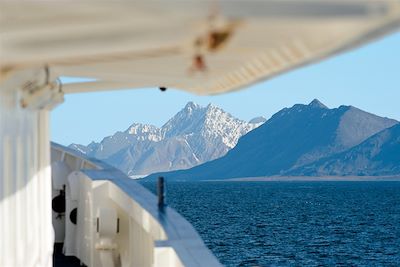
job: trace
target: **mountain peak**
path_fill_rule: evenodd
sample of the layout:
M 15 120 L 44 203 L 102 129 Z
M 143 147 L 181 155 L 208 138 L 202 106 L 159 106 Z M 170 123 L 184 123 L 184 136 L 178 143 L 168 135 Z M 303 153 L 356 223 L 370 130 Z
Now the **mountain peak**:
M 155 126 L 148 124 L 137 123 L 133 123 L 125 132 L 131 135 L 144 134 L 154 133 L 158 131 L 159 129 Z
M 256 117 L 250 120 L 249 123 L 252 124 L 261 124 L 267 121 L 265 117 L 261 116 L 257 117 Z
M 328 109 L 328 107 L 326 106 L 321 102 L 317 99 L 314 99 L 314 100 L 310 102 L 308 106 L 310 107 L 319 108 Z
M 206 108 L 207 110 L 212 109 L 221 109 L 219 107 L 212 103 L 209 103 Z
M 185 105 L 184 110 L 194 110 L 199 108 L 200 106 L 192 101 L 190 101 Z
M 218 119 L 221 116 L 233 117 L 228 113 L 221 108 L 211 103 L 210 103 L 206 106 L 205 111 L 205 118 L 208 118 L 212 120 Z

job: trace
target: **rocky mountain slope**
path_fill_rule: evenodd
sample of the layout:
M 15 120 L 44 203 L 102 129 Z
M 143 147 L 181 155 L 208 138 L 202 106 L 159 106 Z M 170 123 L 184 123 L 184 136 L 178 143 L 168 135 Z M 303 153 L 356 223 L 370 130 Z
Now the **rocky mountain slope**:
M 87 146 L 73 144 L 69 146 L 89 156 L 104 160 L 123 171 L 129 175 L 143 175 L 155 172 L 189 168 L 224 155 L 235 146 L 240 137 L 263 123 L 265 119 L 259 117 L 252 122 L 246 122 L 238 119 L 219 108 L 211 104 L 206 107 L 202 107 L 190 101 L 184 108 L 160 128 L 152 125 L 135 123 L 123 132 L 118 132 L 111 136 L 105 138 L 99 143 L 93 142 Z
M 400 175 L 400 124 L 396 124 L 396 125 L 377 133 L 360 144 L 346 151 L 317 161 L 311 164 L 303 166 L 288 173 L 289 175 L 304 176 L 347 176 L 351 175 L 358 176 L 381 176 Z
M 185 180 L 225 179 L 230 178 L 255 177 L 277 175 L 283 175 L 291 171 L 325 158 L 345 151 L 360 144 L 371 136 L 398 123 L 394 120 L 380 117 L 350 106 L 341 106 L 331 110 L 316 99 L 307 105 L 297 104 L 290 108 L 284 108 L 273 116 L 261 126 L 242 137 L 236 146 L 223 157 L 187 170 L 161 174 L 171 179 Z

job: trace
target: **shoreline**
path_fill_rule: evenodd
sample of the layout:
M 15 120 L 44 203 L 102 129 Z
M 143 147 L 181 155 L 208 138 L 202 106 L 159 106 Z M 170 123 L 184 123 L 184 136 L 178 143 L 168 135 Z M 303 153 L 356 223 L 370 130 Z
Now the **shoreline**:
M 369 181 L 373 181 L 377 182 L 382 181 L 400 181 L 400 175 L 398 176 L 323 176 L 319 177 L 315 176 L 278 176 L 256 177 L 237 178 L 225 179 L 220 179 L 208 180 L 206 181 L 231 182 L 294 182 L 298 181 L 305 182 L 324 182 L 345 181 L 343 182 L 349 181 L 353 182 L 358 181 L 362 182 Z

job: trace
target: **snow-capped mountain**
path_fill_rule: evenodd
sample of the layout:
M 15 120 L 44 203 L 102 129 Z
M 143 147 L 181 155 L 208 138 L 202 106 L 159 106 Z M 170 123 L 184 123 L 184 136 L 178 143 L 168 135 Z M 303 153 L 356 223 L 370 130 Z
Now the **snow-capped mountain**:
M 127 129 L 123 132 L 118 131 L 114 135 L 106 137 L 99 143 L 93 142 L 87 146 L 76 144 L 71 144 L 70 147 L 83 153 L 89 156 L 94 157 L 100 159 L 106 159 L 112 155 L 125 148 L 138 143 L 147 141 L 152 142 L 157 142 L 162 140 L 161 130 L 155 126 L 147 124 L 134 123 Z
M 237 119 L 220 108 L 210 104 L 206 108 L 189 101 L 184 108 L 160 128 L 152 125 L 135 123 L 123 132 L 117 132 L 113 135 L 105 138 L 99 143 L 92 142 L 87 146 L 72 143 L 70 147 L 90 156 L 106 161 L 130 175 L 143 175 L 155 172 L 182 169 L 186 169 L 222 156 L 235 146 L 241 136 L 262 124 L 266 120 L 260 117 L 247 122 Z

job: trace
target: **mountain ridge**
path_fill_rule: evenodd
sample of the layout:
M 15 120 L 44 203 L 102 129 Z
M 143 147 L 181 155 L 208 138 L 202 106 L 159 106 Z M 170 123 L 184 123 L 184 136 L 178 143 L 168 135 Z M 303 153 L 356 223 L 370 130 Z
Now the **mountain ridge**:
M 241 137 L 237 145 L 224 156 L 220 158 L 197 166 L 187 170 L 160 174 L 170 176 L 174 179 L 183 180 L 227 179 L 232 178 L 255 177 L 277 175 L 282 175 L 300 167 L 329 156 L 343 152 L 361 143 L 373 135 L 398 123 L 397 121 L 372 114 L 351 106 L 339 106 L 338 108 L 330 109 L 316 99 L 307 105 L 297 104 L 289 108 L 285 108 L 277 112 L 266 122 L 261 126 Z
M 386 129 L 370 137 L 360 144 L 350 149 L 338 154 L 333 155 L 329 157 L 321 159 L 311 164 L 300 167 L 287 173 L 288 175 L 303 176 L 334 176 L 338 175 L 345 176 L 383 176 L 400 174 L 400 122 L 391 127 Z
M 184 168 L 188 168 L 224 155 L 229 150 L 235 146 L 240 136 L 259 126 L 263 122 L 250 123 L 236 118 L 213 104 L 203 107 L 193 102 L 188 102 L 183 109 L 170 119 L 161 128 L 150 124 L 133 123 L 124 132 L 118 131 L 113 135 L 106 137 L 99 143 L 93 142 L 86 146 L 72 143 L 70 147 L 90 156 L 103 160 L 120 169 L 129 175 L 139 175 L 148 174 L 161 169 L 168 170 Z

